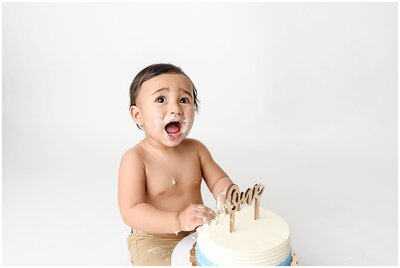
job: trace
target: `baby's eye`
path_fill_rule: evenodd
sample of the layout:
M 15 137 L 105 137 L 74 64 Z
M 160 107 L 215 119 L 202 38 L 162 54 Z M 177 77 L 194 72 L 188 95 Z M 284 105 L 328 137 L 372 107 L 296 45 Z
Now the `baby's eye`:
M 180 99 L 180 103 L 182 103 L 187 104 L 185 103 L 190 103 L 189 99 L 187 97 L 183 97 L 185 98 Z
M 158 103 L 164 103 L 166 100 L 166 98 L 162 96 L 158 97 L 156 99 L 157 104 Z

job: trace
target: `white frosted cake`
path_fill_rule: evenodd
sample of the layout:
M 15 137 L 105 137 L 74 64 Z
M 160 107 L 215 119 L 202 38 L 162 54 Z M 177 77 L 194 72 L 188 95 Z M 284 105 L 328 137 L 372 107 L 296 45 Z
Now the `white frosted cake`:
M 229 232 L 230 218 L 227 214 L 219 216 L 209 224 L 205 224 L 197 229 L 197 241 L 195 251 L 197 265 L 205 266 L 214 265 L 260 265 L 277 266 L 290 265 L 292 260 L 289 226 L 282 217 L 266 209 L 260 207 L 259 214 L 259 219 L 254 220 L 254 207 L 244 207 L 239 211 L 235 212 L 235 232 Z

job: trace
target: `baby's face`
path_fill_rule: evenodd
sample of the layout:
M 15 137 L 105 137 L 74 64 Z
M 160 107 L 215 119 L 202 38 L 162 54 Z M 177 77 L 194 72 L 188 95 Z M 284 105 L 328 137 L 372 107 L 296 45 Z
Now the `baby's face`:
M 195 110 L 192 85 L 187 77 L 181 74 L 161 74 L 149 80 L 145 81 L 142 85 L 138 96 L 136 100 L 141 119 L 138 125 L 142 125 L 147 137 L 148 137 L 167 146 L 172 147 L 178 145 L 188 134 L 191 129 L 193 123 Z

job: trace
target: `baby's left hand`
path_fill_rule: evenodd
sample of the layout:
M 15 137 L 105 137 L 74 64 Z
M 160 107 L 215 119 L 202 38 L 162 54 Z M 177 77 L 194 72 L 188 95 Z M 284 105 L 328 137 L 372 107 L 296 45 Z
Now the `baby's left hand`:
M 224 192 L 220 192 L 217 196 L 216 201 L 217 210 L 217 214 L 226 214 L 227 212 L 226 196 L 226 192 L 222 191 Z

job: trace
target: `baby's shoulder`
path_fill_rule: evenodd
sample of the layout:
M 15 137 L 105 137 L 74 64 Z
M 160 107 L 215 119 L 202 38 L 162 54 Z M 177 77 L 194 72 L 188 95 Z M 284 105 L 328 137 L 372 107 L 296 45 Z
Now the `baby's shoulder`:
M 187 138 L 183 141 L 185 145 L 185 146 L 191 149 L 196 149 L 198 151 L 202 151 L 207 148 L 206 147 L 201 141 L 191 138 Z
M 203 143 L 196 139 L 191 138 L 187 138 L 185 139 L 184 139 L 182 143 L 186 145 L 184 146 L 197 147 L 203 147 L 204 145 Z
M 139 144 L 138 144 L 129 149 L 123 154 L 122 159 L 123 162 L 130 162 L 130 163 L 134 162 L 138 163 L 142 162 L 145 153 L 141 145 Z

